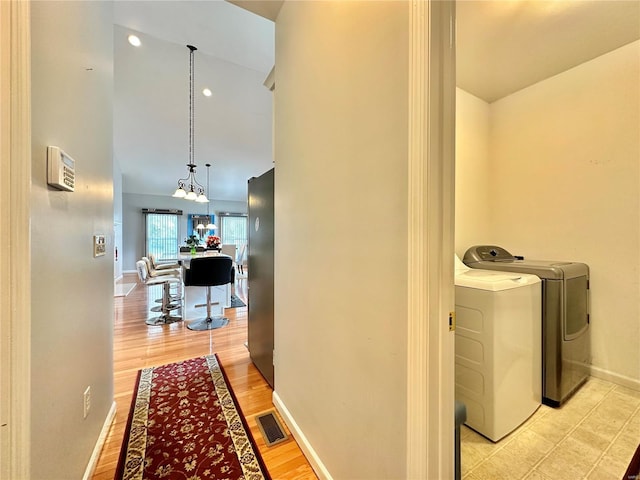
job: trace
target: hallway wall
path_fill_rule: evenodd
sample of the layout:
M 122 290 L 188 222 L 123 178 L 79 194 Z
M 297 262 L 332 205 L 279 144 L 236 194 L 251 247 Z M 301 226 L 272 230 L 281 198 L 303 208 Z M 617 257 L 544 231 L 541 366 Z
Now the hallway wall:
M 275 392 L 333 478 L 406 478 L 407 367 L 408 137 L 408 2 L 284 2 L 276 23 L 275 165 Z
M 113 402 L 113 224 L 112 106 L 113 78 L 112 3 L 106 2 L 35 1 L 31 3 L 32 79 L 32 171 L 31 216 L 32 301 L 31 380 L 31 479 L 81 479 Z M 53 189 L 46 184 L 46 145 L 56 145 L 66 151 L 76 162 L 76 187 L 73 193 Z M 97 234 L 105 234 L 108 250 L 104 256 L 93 257 L 93 237 Z M 83 392 L 91 386 L 91 406 L 87 419 L 83 418 Z

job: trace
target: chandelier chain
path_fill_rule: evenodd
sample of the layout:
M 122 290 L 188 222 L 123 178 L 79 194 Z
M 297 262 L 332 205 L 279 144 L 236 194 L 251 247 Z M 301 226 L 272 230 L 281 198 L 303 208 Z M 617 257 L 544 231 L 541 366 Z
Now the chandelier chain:
M 194 83 L 195 79 L 194 68 L 194 52 L 196 47 L 189 46 L 190 52 L 190 63 L 189 86 L 190 109 L 189 124 L 189 130 L 190 134 L 189 139 L 189 163 L 194 165 L 195 155 L 194 148 L 195 150 L 194 141 L 194 108 L 195 104 L 194 99 Z

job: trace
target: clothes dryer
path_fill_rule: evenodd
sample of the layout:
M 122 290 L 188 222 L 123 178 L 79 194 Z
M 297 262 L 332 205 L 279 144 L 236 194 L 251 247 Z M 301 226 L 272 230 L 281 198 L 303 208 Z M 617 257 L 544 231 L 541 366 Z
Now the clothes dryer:
M 542 279 L 543 300 L 542 317 L 542 327 L 543 345 L 542 350 L 543 396 L 542 403 L 556 408 L 567 400 L 589 377 L 590 351 L 589 296 L 589 268 L 586 264 L 577 262 L 533 260 L 511 255 L 506 249 L 492 245 L 477 245 L 468 249 L 463 258 L 463 262 L 472 268 L 534 274 Z
M 513 431 L 535 412 L 541 403 L 541 281 L 534 275 L 471 269 L 465 266 L 456 255 L 455 294 L 456 316 L 455 359 L 455 395 L 457 400 L 465 404 L 467 412 L 466 425 L 493 441 L 497 441 Z

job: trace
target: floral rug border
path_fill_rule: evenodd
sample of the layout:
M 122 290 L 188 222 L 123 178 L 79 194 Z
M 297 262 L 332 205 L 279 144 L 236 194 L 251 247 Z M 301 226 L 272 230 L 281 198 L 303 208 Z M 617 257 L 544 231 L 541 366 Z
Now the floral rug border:
M 205 358 L 215 392 L 219 400 L 237 456 L 246 480 L 271 480 L 264 464 L 236 398 L 228 383 L 228 379 L 216 354 L 195 358 Z M 140 480 L 144 478 L 144 473 L 147 438 L 148 414 L 152 388 L 153 371 L 161 366 L 155 366 L 139 370 L 124 438 L 115 479 Z

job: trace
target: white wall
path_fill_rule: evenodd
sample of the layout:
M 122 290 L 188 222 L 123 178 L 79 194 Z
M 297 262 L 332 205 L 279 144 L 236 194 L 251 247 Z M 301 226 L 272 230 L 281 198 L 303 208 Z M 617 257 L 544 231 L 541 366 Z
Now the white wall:
M 602 371 L 640 381 L 640 198 L 640 41 L 632 43 L 498 101 L 491 105 L 491 196 L 492 228 L 495 243 L 530 258 L 580 261 L 589 264 L 591 271 L 591 314 L 593 366 Z
M 640 284 L 640 107 L 639 42 L 635 42 L 489 105 L 465 92 L 458 89 L 456 196 L 456 253 L 461 254 L 472 244 L 493 243 L 533 259 L 573 260 L 587 263 L 591 268 L 592 346 L 594 374 L 639 386 L 640 376 Z M 489 155 L 485 153 L 487 131 L 489 135 Z M 486 110 L 490 115 L 487 129 Z
M 490 125 L 490 104 L 458 88 L 456 92 L 456 134 L 455 229 L 455 251 L 461 260 L 466 250 L 473 245 L 491 243 L 490 214 L 489 202 L 492 185 L 492 173 L 490 167 L 489 137 Z
M 144 216 L 141 212 L 142 208 L 177 209 L 183 210 L 183 214 L 179 221 L 179 239 L 182 243 L 186 236 L 188 214 L 207 214 L 207 205 L 174 198 L 169 193 L 165 196 L 123 193 L 123 248 L 121 254 L 124 271 L 135 271 L 135 262 L 145 255 L 144 248 L 144 237 L 145 233 Z M 209 208 L 211 214 L 216 214 L 215 222 L 219 229 L 215 232 L 220 235 L 219 212 L 240 213 L 247 213 L 247 206 L 246 202 L 211 200 Z
M 32 163 L 32 298 L 31 453 L 32 479 L 54 479 L 81 478 L 113 401 L 113 258 L 111 253 L 113 224 L 112 157 L 112 103 L 113 77 L 112 4 L 108 2 L 84 2 L 49 1 L 32 3 Z M 76 160 L 76 192 L 68 193 L 48 188 L 46 181 L 46 145 L 58 145 Z M 106 256 L 93 258 L 93 234 L 106 234 L 109 241 Z M 91 386 L 91 409 L 88 417 L 83 420 L 83 392 L 87 386 Z
M 284 2 L 276 23 L 275 163 L 275 392 L 331 476 L 336 479 L 377 478 L 405 478 L 406 464 L 407 249 L 408 35 L 409 4 L 405 2 Z

